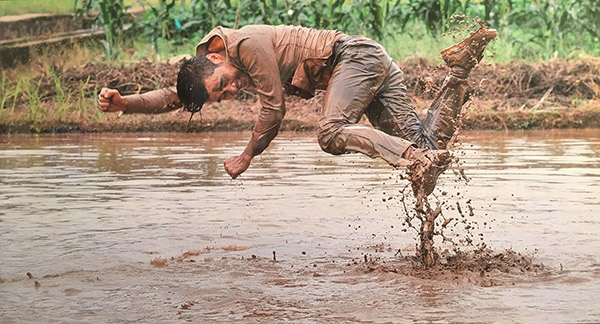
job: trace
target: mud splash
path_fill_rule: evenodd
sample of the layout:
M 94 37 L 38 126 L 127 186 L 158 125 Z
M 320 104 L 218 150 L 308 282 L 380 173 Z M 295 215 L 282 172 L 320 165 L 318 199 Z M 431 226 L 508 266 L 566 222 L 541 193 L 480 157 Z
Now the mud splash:
M 357 271 L 365 273 L 393 274 L 402 277 L 411 277 L 439 282 L 445 282 L 471 284 L 482 287 L 513 285 L 517 282 L 536 280 L 543 278 L 547 280 L 560 275 L 561 270 L 546 266 L 535 261 L 535 254 L 527 255 L 512 250 L 496 251 L 489 249 L 482 250 L 458 251 L 450 251 L 446 250 L 440 254 L 436 253 L 436 263 L 431 266 L 423 264 L 423 257 L 419 255 L 398 257 L 393 259 L 380 259 L 366 258 L 364 263 L 357 263 Z
M 435 265 L 437 256 L 434 250 L 434 235 L 441 235 L 445 239 L 441 232 L 435 232 L 436 220 L 442 213 L 442 203 L 437 203 L 433 209 L 428 198 L 435 188 L 439 174 L 444 172 L 448 167 L 451 161 L 450 153 L 445 151 L 459 135 L 461 123 L 461 112 L 472 91 L 467 84 L 466 79 L 473 67 L 477 67 L 489 41 L 486 26 L 480 21 L 476 21 L 479 25 L 480 29 L 461 41 L 443 50 L 441 54 L 451 72 L 446 78 L 442 86 L 437 90 L 432 106 L 428 108 L 427 117 L 424 122 L 426 132 L 441 151 L 433 150 L 427 152 L 425 157 L 414 160 L 407 168 L 407 173 L 415 200 L 413 209 L 416 213 L 411 217 L 407 210 L 405 196 L 402 191 L 402 201 L 408 223 L 411 227 L 416 228 L 412 225 L 411 218 L 420 220 L 418 231 L 419 247 L 417 251 L 422 263 L 425 268 L 430 268 Z M 466 16 L 452 16 L 451 20 L 460 25 L 466 24 Z M 449 218 L 442 224 L 444 228 L 453 219 Z M 471 25 L 466 28 L 467 32 L 475 26 Z M 455 33 L 460 33 L 462 29 L 457 27 Z M 495 32 L 490 37 L 495 38 Z
M 497 36 L 497 32 L 493 30 L 488 31 L 487 27 L 480 19 L 472 19 L 463 15 L 453 15 L 450 20 L 450 24 L 467 27 L 455 27 L 452 31 L 452 37 L 456 39 L 461 33 L 471 33 L 467 38 L 442 51 L 441 54 L 451 71 L 441 87 L 437 91 L 434 101 L 428 112 L 427 118 L 424 123 L 428 125 L 427 132 L 434 140 L 439 148 L 443 150 L 453 146 L 459 136 L 462 126 L 462 111 L 470 95 L 473 91 L 462 78 L 467 78 L 471 70 L 478 67 L 486 49 L 486 45 Z M 442 213 L 442 206 L 446 201 L 439 202 L 433 208 L 428 199 L 436 185 L 438 174 L 445 171 L 452 161 L 448 151 L 431 151 L 431 159 L 414 161 L 408 168 L 407 173 L 415 199 L 414 210 L 417 213 L 412 216 L 408 213 L 404 192 L 401 199 L 408 222 L 413 229 L 412 219 L 417 219 L 421 222 L 418 231 L 419 244 L 418 254 L 425 268 L 431 268 L 436 264 L 438 257 L 434 250 L 434 235 L 440 235 L 444 241 L 454 242 L 443 234 L 443 230 L 454 218 L 444 218 L 440 231 L 436 231 L 436 221 Z M 460 215 L 464 217 L 458 201 L 456 205 Z M 466 181 L 464 169 L 460 173 Z M 433 115 L 434 122 L 428 122 Z M 447 30 L 451 27 L 446 25 Z M 457 165 L 460 160 L 456 159 Z
M 405 219 L 403 225 L 416 231 L 418 235 L 417 252 L 416 256 L 420 261 L 424 268 L 431 268 L 440 263 L 447 263 L 449 262 L 440 260 L 440 255 L 436 250 L 434 246 L 434 241 L 436 237 L 440 238 L 442 243 L 448 243 L 452 245 L 451 249 L 455 252 L 455 255 L 444 255 L 446 259 L 456 258 L 459 254 L 464 254 L 461 250 L 461 246 L 473 246 L 473 234 L 472 232 L 474 228 L 471 224 L 472 220 L 468 219 L 474 216 L 473 208 L 471 205 L 471 200 L 466 200 L 466 205 L 469 210 L 469 218 L 463 213 L 460 201 L 456 201 L 454 206 L 448 202 L 451 198 L 447 196 L 447 192 L 441 192 L 440 199 L 436 198 L 435 207 L 433 207 L 429 200 L 429 196 L 424 195 L 422 191 L 418 192 L 412 191 L 413 196 L 406 194 L 408 187 L 405 187 L 400 193 L 399 201 L 401 201 Z M 464 237 L 456 241 L 445 232 L 449 225 L 456 225 L 460 221 L 463 225 Z M 481 252 L 487 245 L 483 242 L 478 244 Z M 447 216 L 446 214 L 451 212 L 458 213 L 453 217 Z M 423 184 L 413 182 L 411 187 L 417 187 Z M 465 172 L 459 172 L 462 177 Z M 411 209 L 407 205 L 413 206 Z
M 438 190 L 430 196 L 423 194 L 423 176 L 415 176 L 415 170 L 409 168 L 407 178 L 411 185 L 401 189 L 397 200 L 401 203 L 404 216 L 403 227 L 416 231 L 418 241 L 415 246 L 415 256 L 404 256 L 404 262 L 393 266 L 379 264 L 376 269 L 423 278 L 438 278 L 449 272 L 453 279 L 464 279 L 482 286 L 500 285 L 498 278 L 491 280 L 487 273 L 519 274 L 530 273 L 550 275 L 556 270 L 534 261 L 535 254 L 524 254 L 512 250 L 496 251 L 485 242 L 483 233 L 475 231 L 479 226 L 473 205 L 473 201 L 460 192 L 453 194 Z M 465 162 L 456 155 L 465 155 L 457 133 L 452 144 L 455 149 L 454 155 L 449 163 L 449 169 L 454 175 L 454 183 L 467 190 L 470 181 L 464 167 Z M 440 248 L 433 245 L 436 240 L 445 248 Z M 483 220 L 482 226 L 489 226 L 488 221 Z M 475 237 L 479 237 L 479 242 L 475 242 Z M 434 208 L 429 199 L 435 202 Z M 457 132 L 462 133 L 461 128 Z
M 437 190 L 437 194 L 427 195 L 423 188 L 428 187 L 435 188 L 437 184 L 422 174 L 424 170 L 413 166 L 408 166 L 406 178 L 410 183 L 410 192 L 408 185 L 401 189 L 397 200 L 401 202 L 405 227 L 415 230 L 418 235 L 418 241 L 416 247 L 416 256 L 425 269 L 432 268 L 437 264 L 449 265 L 458 260 L 463 262 L 469 259 L 483 260 L 488 259 L 487 263 L 495 263 L 490 258 L 492 252 L 484 241 L 483 234 L 474 232 L 478 224 L 475 218 L 475 210 L 473 206 L 473 200 L 466 198 L 460 191 L 454 195 L 444 191 Z M 454 148 L 453 155 L 440 163 L 454 175 L 454 182 L 464 188 L 468 188 L 470 181 L 463 166 L 464 162 L 458 156 L 465 156 L 459 136 L 463 129 L 459 128 L 450 144 Z M 449 248 L 442 254 L 438 253 L 434 245 L 435 238 L 439 238 L 440 244 L 449 243 Z M 448 233 L 452 228 L 456 228 L 461 225 L 460 233 Z M 477 248 L 474 252 L 463 252 L 464 246 L 470 250 Z M 478 236 L 481 242 L 474 242 L 474 236 Z M 539 265 L 530 264 L 535 268 L 539 268 Z M 463 124 L 459 118 L 458 125 Z M 430 199 L 436 204 L 434 208 Z M 465 268 L 473 269 L 472 265 Z M 484 226 L 489 225 L 485 221 Z M 517 263 L 512 262 L 513 267 Z M 456 267 L 462 267 L 456 263 Z M 508 257 L 507 261 L 513 259 Z

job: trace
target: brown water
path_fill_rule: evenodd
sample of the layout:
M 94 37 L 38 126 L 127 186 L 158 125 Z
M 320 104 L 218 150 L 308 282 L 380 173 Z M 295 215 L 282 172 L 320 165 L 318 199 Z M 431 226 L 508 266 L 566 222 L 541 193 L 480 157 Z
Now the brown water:
M 249 134 L 134 134 L 27 136 L 0 136 L 0 323 L 71 323 L 286 322 L 306 323 L 369 322 L 600 322 L 600 130 L 575 130 L 571 131 L 465 133 L 462 137 L 464 167 L 471 182 L 458 181 L 451 171 L 442 176 L 437 195 L 446 190 L 448 199 L 472 199 L 475 242 L 482 234 L 487 245 L 497 253 L 510 248 L 545 266 L 545 271 L 471 273 L 463 272 L 414 276 L 386 271 L 403 265 L 401 256 L 415 254 L 416 231 L 404 227 L 396 195 L 407 183 L 385 164 L 359 155 L 333 156 L 321 152 L 313 134 L 282 134 L 239 180 L 229 180 L 222 167 L 222 160 L 242 150 Z M 166 258 L 166 268 L 150 265 L 151 259 Z M 455 235 L 464 235 L 457 226 Z

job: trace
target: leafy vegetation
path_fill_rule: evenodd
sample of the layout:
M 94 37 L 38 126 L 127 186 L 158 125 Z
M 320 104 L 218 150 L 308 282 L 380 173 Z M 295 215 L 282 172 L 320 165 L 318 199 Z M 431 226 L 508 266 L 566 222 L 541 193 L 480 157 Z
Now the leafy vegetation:
M 557 57 L 570 57 L 584 53 L 600 57 L 600 18 L 600 0 L 381 0 L 144 0 L 32 0 L 28 1 L 0 1 L 0 13 L 9 14 L 38 11 L 63 12 L 73 10 L 80 15 L 84 13 L 97 14 L 96 23 L 107 31 L 104 46 L 109 59 L 120 57 L 123 44 L 124 11 L 131 6 L 141 6 L 146 9 L 145 14 L 133 21 L 138 30 L 134 35 L 143 35 L 144 42 L 151 44 L 152 52 L 167 55 L 182 52 L 181 47 L 187 45 L 185 52 L 203 35 L 218 25 L 235 28 L 250 24 L 288 24 L 327 29 L 338 29 L 350 34 L 362 34 L 376 39 L 386 44 L 391 52 L 403 53 L 406 47 L 421 47 L 430 43 L 449 44 L 453 41 L 440 36 L 455 31 L 456 26 L 454 15 L 461 14 L 473 18 L 477 17 L 490 27 L 498 29 L 500 35 L 496 43 L 497 61 L 520 59 L 531 61 L 547 60 Z
M 0 16 L 11 15 L 17 15 L 33 13 L 54 14 L 72 14 L 74 10 L 73 0 L 0 0 Z M 135 5 L 137 0 L 124 0 L 124 5 Z M 157 0 L 145 0 L 153 3 Z
M 498 30 L 504 51 L 503 58 L 507 60 L 516 59 L 536 60 L 570 56 L 574 52 L 584 52 L 599 56 L 600 49 L 597 45 L 600 40 L 600 0 L 550 0 L 546 1 L 526 0 L 369 0 L 214 0 L 205 1 L 192 0 L 184 5 L 175 6 L 175 1 L 159 0 L 159 5 L 153 7 L 141 20 L 145 35 L 149 35 L 155 45 L 162 38 L 180 44 L 191 38 L 205 34 L 217 25 L 234 28 L 250 24 L 288 24 L 327 29 L 338 29 L 350 34 L 362 34 L 390 44 L 395 40 L 408 35 L 414 42 L 425 36 L 439 39 L 444 33 L 455 32 L 456 27 L 464 31 L 465 27 L 457 25 L 456 14 L 473 18 L 477 17 L 487 25 Z
M 106 53 L 109 58 L 116 58 L 120 52 L 125 23 L 126 11 L 129 7 L 124 4 L 124 0 L 75 0 L 75 16 L 80 17 L 87 15 L 95 15 L 93 22 L 103 28 L 105 33 L 105 40 L 102 42 Z

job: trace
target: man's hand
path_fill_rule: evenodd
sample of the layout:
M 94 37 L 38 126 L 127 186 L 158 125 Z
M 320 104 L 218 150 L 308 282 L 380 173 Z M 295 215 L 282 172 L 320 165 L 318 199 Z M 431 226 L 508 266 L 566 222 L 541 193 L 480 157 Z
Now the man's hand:
M 123 98 L 118 91 L 114 89 L 102 88 L 102 89 L 99 95 L 99 104 L 98 108 L 104 112 L 112 112 L 125 111 L 127 107 L 126 106 L 126 99 Z
M 224 167 L 226 171 L 231 177 L 233 179 L 235 179 L 248 168 L 251 162 L 252 158 L 251 156 L 243 152 L 241 155 L 228 158 L 224 162 Z

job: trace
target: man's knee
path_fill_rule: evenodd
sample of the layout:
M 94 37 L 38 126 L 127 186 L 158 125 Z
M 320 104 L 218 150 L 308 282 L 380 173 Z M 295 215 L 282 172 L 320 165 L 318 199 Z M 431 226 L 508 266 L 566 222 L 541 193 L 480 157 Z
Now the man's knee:
M 320 126 L 318 132 L 317 136 L 319 145 L 323 151 L 335 155 L 345 154 L 345 147 L 344 142 L 339 135 L 341 129 L 341 125 L 329 125 L 326 127 Z

